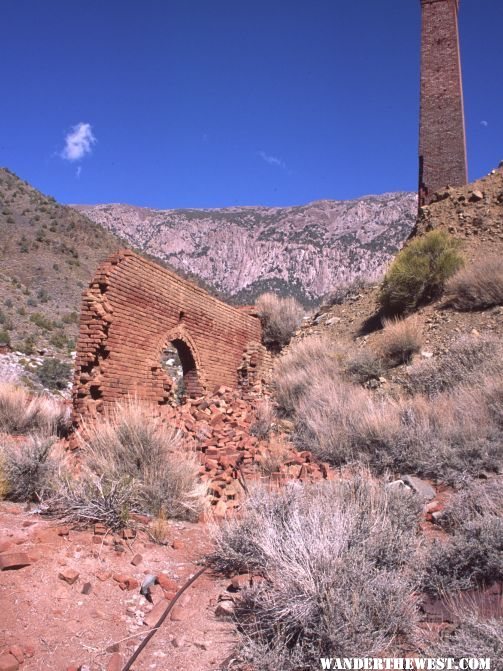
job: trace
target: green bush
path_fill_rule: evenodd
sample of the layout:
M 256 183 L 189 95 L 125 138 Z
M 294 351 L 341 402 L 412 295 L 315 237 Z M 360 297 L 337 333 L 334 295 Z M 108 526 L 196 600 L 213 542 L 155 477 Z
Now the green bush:
M 30 317 L 30 321 L 40 328 L 44 330 L 50 331 L 54 328 L 54 324 L 51 320 L 46 318 L 42 314 L 37 312 L 38 313 L 33 313 Z
M 37 369 L 36 373 L 41 383 L 47 388 L 51 390 L 62 390 L 66 388 L 71 379 L 71 374 L 72 368 L 70 364 L 59 360 L 55 358 L 48 358 L 43 361 L 41 366 Z
M 433 300 L 441 294 L 445 283 L 463 264 L 463 260 L 459 252 L 459 242 L 441 230 L 434 230 L 410 242 L 396 257 L 385 277 L 379 298 L 382 308 L 389 314 L 399 314 L 412 309 L 423 303 Z

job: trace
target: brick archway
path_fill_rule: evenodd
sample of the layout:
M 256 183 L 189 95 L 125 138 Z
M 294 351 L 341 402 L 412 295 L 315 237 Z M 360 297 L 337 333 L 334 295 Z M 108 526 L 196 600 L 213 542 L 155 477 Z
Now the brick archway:
M 206 386 L 200 357 L 198 351 L 197 346 L 185 327 L 182 325 L 172 330 L 161 340 L 160 347 L 161 353 L 169 343 L 176 349 L 183 371 L 183 380 L 187 396 L 193 398 L 202 395 Z
M 192 393 L 197 394 L 221 385 L 235 387 L 238 383 L 238 369 L 242 363 L 243 355 L 251 343 L 261 343 L 261 322 L 245 310 L 233 307 L 215 298 L 203 289 L 129 250 L 121 250 L 102 264 L 83 296 L 74 380 L 73 396 L 75 424 L 79 423 L 79 417 L 92 417 L 129 395 L 157 404 L 165 404 L 171 391 L 171 381 L 161 365 L 160 354 L 167 343 L 174 342 L 185 361 L 185 366 Z

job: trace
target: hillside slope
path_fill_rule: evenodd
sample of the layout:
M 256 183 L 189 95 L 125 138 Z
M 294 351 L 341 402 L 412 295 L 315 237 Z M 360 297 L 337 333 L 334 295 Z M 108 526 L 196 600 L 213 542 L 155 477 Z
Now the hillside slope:
M 242 302 L 251 302 L 262 290 L 271 289 L 281 293 L 295 293 L 302 301 L 311 302 L 324 295 L 336 285 L 360 275 L 372 276 L 379 272 L 401 246 L 412 230 L 417 210 L 416 195 L 408 193 L 392 193 L 378 196 L 368 196 L 354 201 L 317 201 L 304 206 L 281 208 L 257 207 L 238 207 L 202 210 L 156 210 L 119 204 L 107 204 L 92 206 L 74 206 L 77 210 L 140 249 L 167 262 L 176 269 L 190 272 L 210 283 L 223 294 Z
M 443 229 L 460 240 L 462 253 L 468 266 L 473 263 L 482 262 L 491 257 L 503 258 L 503 167 L 466 186 L 445 189 L 438 193 L 430 205 L 422 208 L 413 235 L 420 235 L 437 228 Z M 424 336 L 424 348 L 438 354 L 448 350 L 452 343 L 462 336 L 474 332 L 491 333 L 499 338 L 503 337 L 503 307 L 495 307 L 491 309 L 460 312 L 443 306 L 443 298 L 421 307 L 416 311 L 419 328 Z M 324 307 L 302 330 L 301 337 L 314 334 L 326 334 L 338 342 L 356 341 L 361 348 L 378 346 L 383 331 L 366 328 L 373 315 L 378 315 L 378 285 L 364 289 L 360 289 L 343 304 Z M 379 323 L 376 318 L 374 328 Z
M 10 338 L 13 347 L 28 352 L 33 349 L 47 349 L 63 353 L 73 348 L 78 328 L 78 316 L 82 290 L 87 285 L 101 260 L 125 244 L 115 235 L 103 229 L 72 208 L 59 205 L 54 199 L 40 193 L 6 169 L 0 169 L 0 339 Z

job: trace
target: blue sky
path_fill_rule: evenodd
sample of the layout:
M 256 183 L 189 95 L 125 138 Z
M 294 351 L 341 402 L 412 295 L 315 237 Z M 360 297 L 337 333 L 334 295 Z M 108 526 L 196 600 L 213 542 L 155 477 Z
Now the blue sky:
M 44 0 L 3 0 L 0 70 L 2 93 L 0 108 L 0 165 L 5 165 L 43 191 L 66 203 L 122 202 L 164 208 L 299 204 L 322 198 L 343 199 L 370 193 L 416 189 L 420 19 L 419 0 Z M 499 0 L 462 0 L 460 17 L 470 178 L 482 176 L 503 159 L 503 3 Z M 65 137 L 75 132 L 73 144 L 65 144 Z

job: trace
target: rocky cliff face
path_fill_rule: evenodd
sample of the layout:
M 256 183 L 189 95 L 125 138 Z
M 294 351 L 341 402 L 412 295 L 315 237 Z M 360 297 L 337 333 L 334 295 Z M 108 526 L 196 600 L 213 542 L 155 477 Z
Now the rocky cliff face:
M 408 193 L 392 193 L 378 196 L 368 196 L 354 201 L 317 201 L 304 206 L 281 208 L 257 207 L 236 207 L 221 209 L 156 210 L 119 204 L 74 207 L 95 222 L 124 239 L 140 250 L 167 262 L 176 269 L 195 274 L 224 294 L 248 303 L 264 290 L 270 289 L 283 294 L 292 293 L 305 302 L 314 301 L 341 283 L 359 276 L 375 276 L 401 246 L 412 230 L 417 210 L 416 195 Z

